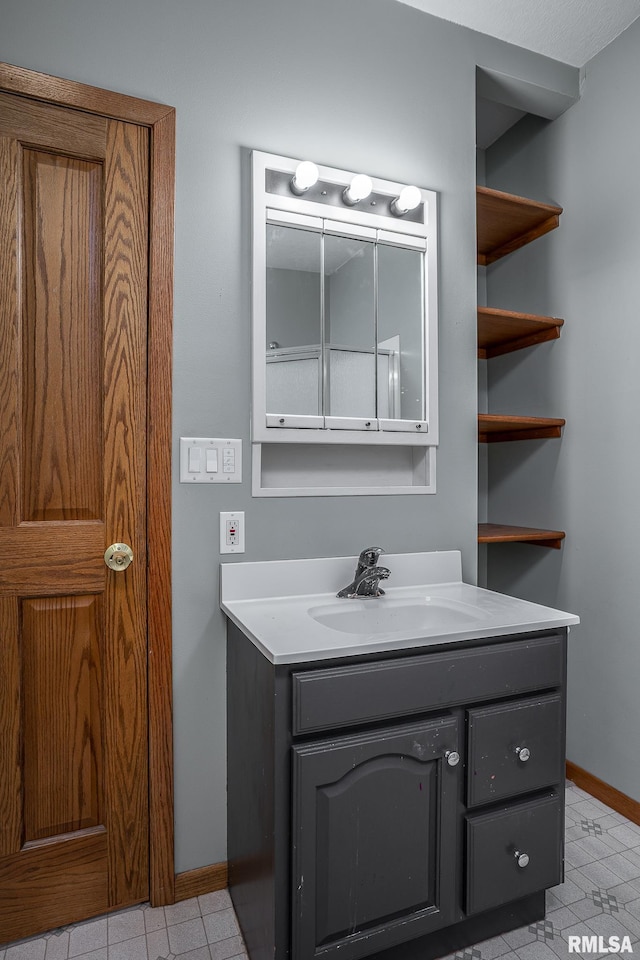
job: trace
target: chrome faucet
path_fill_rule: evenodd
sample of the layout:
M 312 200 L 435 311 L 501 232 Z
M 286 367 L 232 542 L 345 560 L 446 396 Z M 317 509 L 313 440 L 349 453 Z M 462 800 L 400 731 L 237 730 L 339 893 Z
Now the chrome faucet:
M 351 583 L 338 592 L 337 598 L 374 598 L 384 595 L 384 591 L 379 587 L 380 580 L 387 579 L 390 575 L 390 570 L 383 566 L 378 566 L 379 555 L 385 552 L 381 547 L 368 547 L 360 553 L 354 579 Z

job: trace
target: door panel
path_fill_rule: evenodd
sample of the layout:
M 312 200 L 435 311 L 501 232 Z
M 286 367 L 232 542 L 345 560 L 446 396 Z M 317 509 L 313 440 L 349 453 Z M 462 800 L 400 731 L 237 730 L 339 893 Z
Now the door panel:
M 317 831 L 322 840 L 318 854 L 317 942 L 321 945 L 346 936 L 356 928 L 362 930 L 435 903 L 435 884 L 437 868 L 437 764 L 397 755 L 376 757 L 362 763 L 336 782 L 319 788 L 317 798 Z M 354 876 L 360 878 L 356 904 L 352 893 Z
M 148 770 L 146 627 L 146 386 L 149 134 L 146 128 L 0 94 L 0 414 L 3 433 L 0 456 L 0 770 L 0 943 L 148 897 Z M 108 571 L 102 558 L 106 547 L 117 540 L 131 544 L 135 561 L 125 572 Z
M 24 265 L 22 276 L 24 299 L 22 330 L 22 521 L 104 519 L 102 491 L 102 399 L 95 386 L 101 382 L 102 326 L 102 165 L 25 148 L 23 152 L 24 188 Z
M 26 842 L 99 825 L 102 765 L 101 704 L 102 621 L 100 596 L 71 596 L 22 600 L 23 767 L 24 771 L 24 837 Z M 46 658 L 41 655 L 43 647 L 47 650 Z

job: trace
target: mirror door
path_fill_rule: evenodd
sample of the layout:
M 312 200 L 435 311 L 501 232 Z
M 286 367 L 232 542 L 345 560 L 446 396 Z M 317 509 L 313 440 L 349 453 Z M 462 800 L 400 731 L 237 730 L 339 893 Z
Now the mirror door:
M 425 419 L 424 251 L 379 241 L 375 230 L 359 230 L 359 237 L 338 233 L 333 223 L 319 220 L 317 226 L 305 217 L 305 225 L 266 223 L 266 408 L 268 425 L 360 430 L 412 430 Z
M 266 229 L 266 415 L 277 424 L 282 415 L 295 418 L 297 426 L 323 427 L 323 381 L 322 372 L 323 302 L 322 237 L 320 231 L 267 222 Z
M 380 242 L 377 246 L 377 326 L 379 365 L 384 362 L 388 371 L 386 377 L 379 372 L 377 392 L 378 414 L 381 429 L 400 430 L 425 422 L 425 387 L 426 383 L 424 306 L 425 300 L 424 273 L 424 251 Z
M 375 429 L 377 416 L 376 401 L 376 302 L 375 279 L 375 233 L 369 240 L 329 234 L 324 236 L 325 292 L 325 342 L 324 346 L 325 404 L 325 426 L 340 429 Z

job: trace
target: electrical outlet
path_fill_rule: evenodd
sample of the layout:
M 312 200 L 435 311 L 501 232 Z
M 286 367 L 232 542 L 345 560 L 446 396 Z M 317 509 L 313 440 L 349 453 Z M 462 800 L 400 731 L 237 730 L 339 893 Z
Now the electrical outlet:
M 220 553 L 244 553 L 245 549 L 245 517 L 244 512 L 236 511 L 230 512 L 220 512 Z

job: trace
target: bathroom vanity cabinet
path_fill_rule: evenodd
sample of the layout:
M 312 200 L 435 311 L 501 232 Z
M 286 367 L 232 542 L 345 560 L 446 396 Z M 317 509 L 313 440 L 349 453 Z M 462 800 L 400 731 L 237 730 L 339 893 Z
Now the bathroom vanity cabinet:
M 228 625 L 228 839 L 229 887 L 251 960 L 307 960 L 336 957 L 352 960 L 382 953 L 386 960 L 430 959 L 544 917 L 544 890 L 562 881 L 566 628 L 307 662 L 273 664 L 232 621 Z

